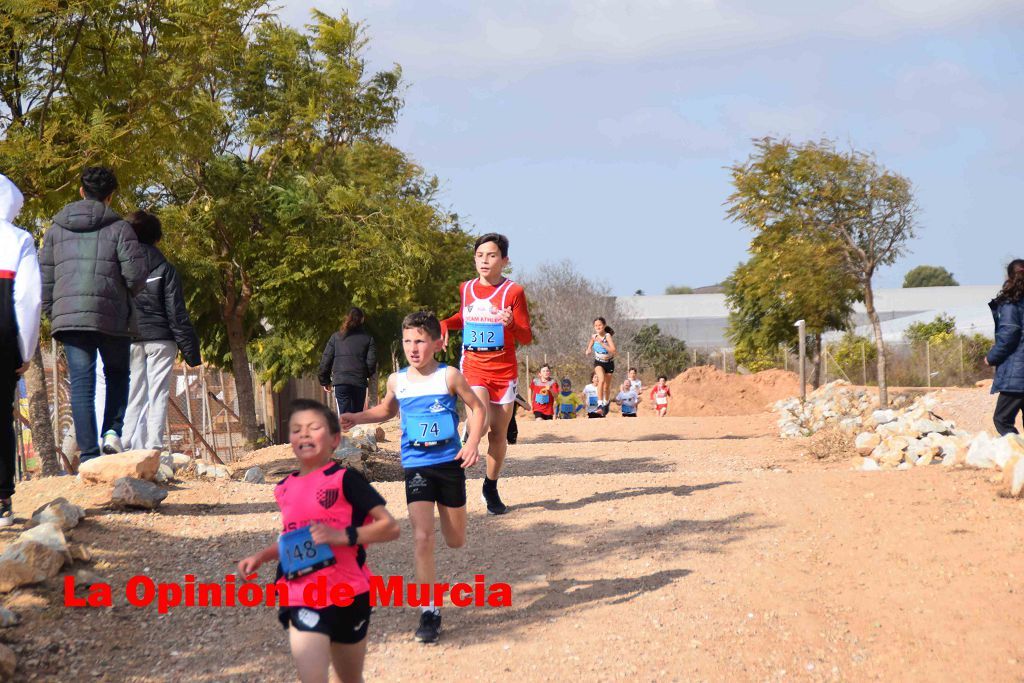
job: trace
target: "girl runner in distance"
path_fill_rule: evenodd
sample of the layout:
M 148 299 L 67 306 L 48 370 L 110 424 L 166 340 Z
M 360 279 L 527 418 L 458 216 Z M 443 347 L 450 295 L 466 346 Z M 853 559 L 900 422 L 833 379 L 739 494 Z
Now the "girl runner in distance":
M 597 377 L 596 384 L 598 391 L 599 406 L 605 415 L 607 413 L 612 375 L 614 371 L 614 358 L 616 351 L 612 329 L 608 327 L 603 317 L 599 317 L 594 320 L 594 332 L 585 351 L 585 355 L 589 355 L 593 350 L 595 373 Z
M 462 284 L 460 290 L 461 305 L 459 311 L 442 322 L 442 339 L 446 345 L 450 330 L 463 330 L 463 349 L 461 369 L 466 379 L 485 407 L 488 449 L 482 495 L 489 514 L 502 515 L 508 510 L 498 494 L 497 483 L 507 451 L 507 429 L 513 413 L 513 405 L 517 391 L 518 367 L 515 344 L 528 345 L 533 339 L 525 294 L 521 286 L 503 276 L 502 272 L 509 264 L 509 241 L 505 236 L 490 232 L 478 238 L 475 243 L 474 260 L 478 277 Z
M 671 395 L 666 376 L 659 376 L 657 384 L 651 390 L 650 397 L 653 402 L 658 417 L 666 417 L 668 408 L 668 400 Z

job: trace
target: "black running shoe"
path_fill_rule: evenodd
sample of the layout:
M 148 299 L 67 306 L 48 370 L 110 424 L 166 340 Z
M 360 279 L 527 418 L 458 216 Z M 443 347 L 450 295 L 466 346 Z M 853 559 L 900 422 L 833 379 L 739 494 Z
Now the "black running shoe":
M 439 612 L 429 611 L 425 611 L 421 613 L 420 624 L 415 633 L 415 640 L 422 643 L 434 643 L 438 641 L 441 630 L 441 616 Z
M 485 483 L 482 493 L 482 499 L 486 506 L 488 514 L 495 515 L 501 515 L 506 513 L 508 509 L 499 496 L 496 485 L 494 488 L 488 489 Z

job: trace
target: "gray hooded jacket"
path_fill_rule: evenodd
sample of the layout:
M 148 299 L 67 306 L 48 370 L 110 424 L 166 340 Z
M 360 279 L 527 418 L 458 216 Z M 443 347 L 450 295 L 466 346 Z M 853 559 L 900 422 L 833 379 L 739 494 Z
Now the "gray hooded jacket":
M 80 331 L 96 332 L 114 336 L 131 336 L 131 296 L 144 288 L 148 274 L 147 260 L 131 226 L 102 201 L 82 200 L 68 205 L 55 216 L 52 226 L 47 230 L 39 259 L 42 277 L 42 300 L 44 313 L 52 322 L 52 333 Z

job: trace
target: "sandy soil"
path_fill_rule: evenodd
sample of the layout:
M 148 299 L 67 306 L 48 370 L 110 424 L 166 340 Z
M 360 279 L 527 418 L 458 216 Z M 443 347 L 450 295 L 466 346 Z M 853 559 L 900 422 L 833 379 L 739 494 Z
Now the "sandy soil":
M 906 472 L 853 472 L 847 462 L 810 463 L 800 454 L 806 443 L 775 438 L 773 415 L 738 417 L 604 419 L 521 424 L 520 443 L 512 448 L 502 493 L 512 513 L 488 518 L 479 499 L 479 469 L 471 480 L 469 542 L 463 550 L 439 550 L 440 577 L 466 579 L 477 573 L 514 586 L 513 608 L 445 609 L 443 642 L 426 647 L 411 640 L 417 614 L 409 608 L 378 609 L 373 618 L 366 680 L 509 681 L 573 680 L 1024 680 L 1024 545 L 1020 544 L 1024 502 L 998 498 L 987 473 L 921 468 Z M 90 507 L 90 517 L 73 532 L 74 540 L 92 545 L 96 560 L 90 569 L 112 579 L 118 599 L 112 609 L 68 609 L 60 606 L 59 580 L 3 599 L 24 616 L 24 625 L 0 633 L 19 655 L 18 681 L 294 681 L 283 633 L 269 609 L 180 608 L 165 616 L 124 604 L 123 585 L 134 573 L 174 582 L 190 571 L 201 580 L 222 580 L 236 559 L 273 540 L 278 519 L 270 485 L 187 481 L 173 488 L 160 513 L 113 513 L 94 507 L 98 494 L 65 478 L 25 483 L 14 498 L 19 515 L 60 494 Z M 412 545 L 400 483 L 378 484 L 404 529 L 401 540 L 370 549 L 370 564 L 378 574 L 410 574 Z M 288 464 L 278 449 L 253 456 L 274 468 Z

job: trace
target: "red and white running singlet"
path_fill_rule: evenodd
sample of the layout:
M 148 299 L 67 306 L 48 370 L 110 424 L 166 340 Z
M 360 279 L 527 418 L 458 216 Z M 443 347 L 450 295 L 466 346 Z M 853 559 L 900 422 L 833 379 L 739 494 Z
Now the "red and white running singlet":
M 466 282 L 461 287 L 461 306 L 459 312 L 442 322 L 443 331 L 463 329 L 462 370 L 473 386 L 472 379 L 493 380 L 515 380 L 518 375 L 515 344 L 526 344 L 533 340 L 525 294 L 521 286 L 507 279 L 495 287 L 477 278 Z M 511 325 L 505 326 L 502 321 L 502 310 L 511 308 L 513 319 Z

